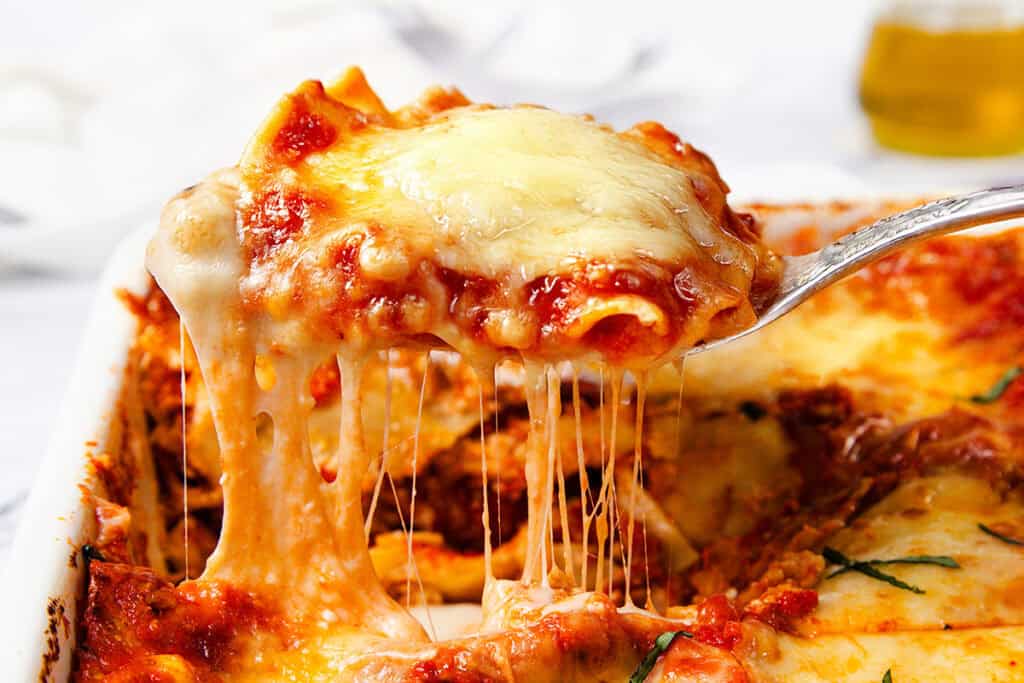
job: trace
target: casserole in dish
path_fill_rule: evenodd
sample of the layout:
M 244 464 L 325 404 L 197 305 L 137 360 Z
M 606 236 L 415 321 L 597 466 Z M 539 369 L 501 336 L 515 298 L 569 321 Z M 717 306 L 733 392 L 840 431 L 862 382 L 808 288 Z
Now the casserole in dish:
M 173 301 L 185 314 L 194 354 L 174 309 L 154 284 L 120 296 L 139 323 L 133 338 L 123 313 L 113 411 L 94 415 L 88 485 L 67 535 L 65 595 L 85 572 L 90 586 L 77 612 L 67 599 L 50 604 L 54 642 L 79 634 L 73 674 L 80 680 L 1017 680 L 1023 585 L 1020 384 L 1024 235 L 943 238 L 890 257 L 817 297 L 790 317 L 728 347 L 660 368 L 654 361 L 749 320 L 759 288 L 771 286 L 771 252 L 800 252 L 896 208 L 895 205 L 749 206 L 752 219 L 724 204 L 725 188 L 710 162 L 660 129 L 642 126 L 623 148 L 610 130 L 525 109 L 523 114 L 471 107 L 456 92 L 395 112 L 384 110 L 357 72 L 329 89 L 307 85 L 288 97 L 270 117 L 236 172 L 189 190 L 169 206 L 149 263 Z M 490 149 L 512 159 L 526 150 L 544 162 L 530 162 L 525 177 L 566 164 L 563 138 L 594 135 L 603 150 L 588 163 L 626 159 L 632 172 L 660 174 L 693 193 L 639 199 L 617 215 L 632 190 L 616 172 L 588 177 L 606 184 L 580 204 L 616 219 L 616 241 L 667 202 L 682 218 L 664 251 L 630 240 L 625 250 L 598 230 L 488 259 L 459 230 L 470 224 L 490 246 L 511 228 L 501 222 L 510 212 L 488 182 L 439 190 L 452 167 L 442 140 L 469 147 L 484 129 L 528 130 L 511 148 Z M 544 249 L 599 242 L 612 269 L 628 276 L 594 288 L 591 267 L 568 268 Z M 554 216 L 564 228 L 567 198 L 545 186 L 513 182 L 509 194 L 525 189 L 541 208 L 523 212 L 524 227 Z M 410 228 L 423 206 L 456 233 L 454 250 L 432 228 Z M 326 186 L 371 194 L 341 209 Z M 429 155 L 392 130 L 424 127 Z M 531 250 L 519 281 L 495 269 Z M 667 270 L 673 292 L 634 283 Z M 432 354 L 417 347 L 442 341 L 464 355 Z M 41 663 L 63 675 L 66 647 Z M 447 287 L 448 305 L 436 306 L 428 293 Z M 420 605 L 421 626 L 400 605 Z M 541 145 L 528 132 L 560 133 Z

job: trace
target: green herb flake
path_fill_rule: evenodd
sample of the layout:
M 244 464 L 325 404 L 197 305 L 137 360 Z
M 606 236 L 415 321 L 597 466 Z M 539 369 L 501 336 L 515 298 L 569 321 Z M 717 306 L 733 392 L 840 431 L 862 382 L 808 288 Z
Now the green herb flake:
M 920 564 L 935 565 L 953 569 L 960 569 L 961 567 L 955 559 L 949 556 L 941 555 L 917 555 L 887 560 L 869 560 L 868 563 L 885 565 L 892 564 Z
M 1020 366 L 1014 366 L 1005 372 L 1002 376 L 986 393 L 973 395 L 968 400 L 978 404 L 989 404 L 998 400 L 1005 392 L 1013 381 L 1023 373 L 1024 369 Z
M 668 631 L 661 634 L 656 638 L 654 646 L 646 655 L 631 675 L 628 683 L 643 683 L 657 662 L 660 657 L 671 645 L 677 637 L 693 638 L 693 634 L 683 630 L 678 631 Z
M 877 569 L 872 563 L 874 561 L 856 561 L 849 558 L 836 549 L 826 546 L 823 550 L 822 555 L 828 562 L 843 566 L 840 570 L 831 574 L 826 578 L 832 578 L 846 571 L 854 571 L 884 582 L 898 588 L 918 594 L 925 594 L 924 590 L 916 586 L 907 583 L 889 574 Z
M 882 679 L 882 683 L 893 683 L 893 679 L 891 669 L 887 669 Z
M 928 555 L 917 555 L 885 560 L 876 559 L 859 561 L 865 564 L 876 566 L 881 565 L 896 565 L 900 564 L 915 565 L 934 565 L 952 569 L 960 569 L 961 567 L 955 559 L 949 556 L 942 555 L 938 556 Z M 846 566 L 830 574 L 828 578 L 850 571 L 855 571 L 851 566 Z
M 102 553 L 94 546 L 90 544 L 85 544 L 81 547 L 81 551 L 87 563 L 94 560 L 102 561 L 106 561 L 106 559 Z
M 981 523 L 979 523 L 978 528 L 983 532 L 1007 544 L 1018 546 L 1024 546 L 1024 541 L 1018 540 L 1014 538 L 1004 535 Z

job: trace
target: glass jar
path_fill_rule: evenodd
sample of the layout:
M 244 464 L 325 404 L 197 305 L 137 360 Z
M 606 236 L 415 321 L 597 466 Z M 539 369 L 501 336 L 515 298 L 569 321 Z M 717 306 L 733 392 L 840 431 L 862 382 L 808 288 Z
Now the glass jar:
M 878 141 L 888 147 L 922 154 L 954 156 L 984 156 L 1024 152 L 1024 2 L 936 1 L 888 1 L 873 27 L 860 78 L 860 101 Z

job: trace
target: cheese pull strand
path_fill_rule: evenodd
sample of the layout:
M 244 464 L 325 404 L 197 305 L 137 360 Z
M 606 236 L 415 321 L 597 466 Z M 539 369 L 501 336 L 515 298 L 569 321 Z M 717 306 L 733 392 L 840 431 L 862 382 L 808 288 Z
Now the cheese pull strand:
M 384 425 L 383 423 L 382 445 L 378 463 L 378 468 L 370 504 L 366 517 L 364 528 L 366 538 L 369 545 L 373 521 L 381 492 L 385 475 L 387 458 L 390 442 L 390 430 L 392 417 L 391 408 L 393 389 L 391 371 L 391 350 L 384 351 L 385 367 Z
M 522 579 L 528 583 L 540 583 L 547 580 L 548 544 L 545 512 L 544 507 L 551 482 L 547 475 L 547 395 L 546 366 L 541 363 L 526 362 L 525 367 L 525 387 L 529 418 L 529 431 L 526 451 L 525 474 L 527 485 L 528 510 L 526 551 Z
M 628 509 L 629 517 L 626 532 L 626 556 L 624 569 L 625 577 L 625 605 L 633 607 L 631 588 L 637 501 L 637 491 L 642 485 L 642 465 L 643 429 L 646 395 L 646 376 L 643 372 L 635 376 L 636 384 L 634 447 L 632 473 L 629 490 Z M 645 518 L 641 521 L 644 526 L 645 579 L 649 585 L 649 574 L 646 562 L 646 523 Z
M 475 372 L 478 382 L 479 435 L 480 441 L 480 459 L 482 494 L 482 508 L 481 521 L 483 529 L 485 578 L 485 585 L 494 580 L 492 561 L 492 543 L 490 522 L 488 466 L 485 431 L 484 394 L 487 390 L 491 380 L 487 378 L 494 378 L 495 368 L 492 366 L 488 368 L 476 368 Z
M 188 581 L 190 572 L 190 536 L 188 464 L 188 441 L 187 434 L 188 430 L 187 413 L 187 383 L 185 363 L 186 336 L 184 324 L 179 320 L 179 343 L 181 415 L 182 469 L 182 518 L 184 550 L 184 579 Z
M 419 460 L 419 452 L 424 399 L 429 373 L 431 357 L 429 351 L 424 354 L 424 367 L 420 387 L 413 438 L 413 448 L 411 482 L 409 520 L 407 539 L 406 599 L 406 606 L 409 607 L 411 603 L 411 582 L 414 574 L 419 577 L 418 568 L 415 564 L 413 542 L 417 493 L 417 484 Z M 421 593 L 423 593 L 421 584 Z
M 580 489 L 581 531 L 580 587 L 585 590 L 589 589 L 588 577 L 589 563 L 589 536 L 592 519 L 592 511 L 593 505 L 586 466 L 583 442 L 578 369 L 573 365 L 572 390 L 573 411 L 575 420 L 575 432 L 577 463 Z

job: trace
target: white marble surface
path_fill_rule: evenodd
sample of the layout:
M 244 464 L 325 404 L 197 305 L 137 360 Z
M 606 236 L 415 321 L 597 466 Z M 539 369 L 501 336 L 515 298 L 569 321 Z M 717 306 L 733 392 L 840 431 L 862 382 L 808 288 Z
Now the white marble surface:
M 4 561 L 19 508 L 45 446 L 95 288 L 95 274 L 117 238 L 154 215 L 163 199 L 211 168 L 232 163 L 250 132 L 278 94 L 306 77 L 328 77 L 351 63 L 361 64 L 389 102 L 400 103 L 431 82 L 457 83 L 473 98 L 500 102 L 535 101 L 574 111 L 589 111 L 617 125 L 658 118 L 713 155 L 738 195 L 771 199 L 934 191 L 989 184 L 1021 176 L 1021 160 L 954 162 L 916 159 L 884 152 L 872 145 L 856 105 L 854 82 L 874 3 L 792 0 L 758 3 L 725 0 L 715 3 L 634 0 L 628 3 L 466 2 L 251 2 L 247 3 L 112 1 L 90 3 L 0 0 L 0 217 L 18 215 L 21 226 L 0 226 L 0 445 L 0 564 Z

